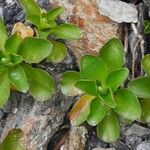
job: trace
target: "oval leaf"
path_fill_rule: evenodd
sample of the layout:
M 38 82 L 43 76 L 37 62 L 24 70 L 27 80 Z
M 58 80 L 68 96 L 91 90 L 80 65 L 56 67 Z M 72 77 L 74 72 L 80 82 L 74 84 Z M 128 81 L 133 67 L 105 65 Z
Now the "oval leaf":
M 15 66 L 17 67 L 13 67 L 9 69 L 9 78 L 12 85 L 19 91 L 25 93 L 27 92 L 29 88 L 29 84 L 25 73 L 23 68 L 20 66 Z
M 98 124 L 97 129 L 97 134 L 99 138 L 105 142 L 110 143 L 114 142 L 119 138 L 120 132 L 120 128 L 118 119 L 115 113 L 111 111 L 109 111 L 103 120 Z
M 120 40 L 116 38 L 112 38 L 114 39 L 109 40 L 101 49 L 99 53 L 99 57 L 105 62 L 107 66 L 110 71 L 117 69 L 119 69 L 123 66 L 124 62 L 124 49 L 122 44 Z
M 141 109 L 140 104 L 138 100 L 134 94 L 129 90 L 127 89 L 122 89 L 124 90 L 120 90 L 116 91 L 115 95 L 114 95 L 116 103 L 116 107 L 114 109 L 118 114 L 127 119 L 131 120 L 135 120 L 139 118 L 140 118 L 141 114 Z
M 5 50 L 10 53 L 17 53 L 20 45 L 23 40 L 20 36 L 20 35 L 16 33 L 12 35 L 6 40 L 5 46 Z
M 30 67 L 32 66 L 27 65 L 23 65 L 23 67 L 26 73 L 27 77 L 29 81 L 30 87 L 29 85 L 29 90 L 31 94 L 34 98 L 35 99 L 39 101 L 45 101 L 51 98 L 54 93 L 55 87 L 55 83 L 53 78 L 46 72 L 41 69 Z
M 75 87 L 75 83 L 80 79 L 80 74 L 78 72 L 72 71 L 67 71 L 69 72 L 65 72 L 62 77 L 60 82 L 61 86 L 61 90 L 64 95 L 71 96 L 75 96 L 81 94 L 82 94 L 81 90 L 80 90 Z
M 144 23 L 144 32 L 148 34 L 150 33 L 150 21 L 149 20 L 145 20 Z
M 10 93 L 10 85 L 8 75 L 5 73 L 1 73 L 0 76 L 0 107 L 2 107 L 5 103 L 6 105 L 6 103 L 8 100 Z
M 53 63 L 58 63 L 62 61 L 67 55 L 67 47 L 62 43 L 57 41 L 51 40 L 50 41 L 52 42 L 53 46 L 52 52 L 48 57 L 48 61 L 49 61 Z
M 101 99 L 98 97 L 97 97 L 93 99 L 90 105 L 90 113 L 87 119 L 88 124 L 90 124 L 92 126 L 96 126 L 105 116 L 107 111 L 107 107 L 103 104 L 102 103 Z
M 150 98 L 150 78 L 148 77 L 141 77 L 139 78 L 138 78 L 133 81 L 129 83 L 129 87 L 128 87 L 137 97 L 142 98 Z
M 52 50 L 53 45 L 52 44 L 51 42 L 43 39 L 39 39 L 30 37 L 26 37 L 28 38 L 25 38 L 21 45 L 19 49 L 19 53 L 23 58 L 25 62 L 30 63 L 38 63 L 42 61 L 44 59 L 49 56 Z
M 4 23 L 1 17 L 0 18 L 0 50 L 4 50 L 4 46 L 5 42 L 7 39 L 8 38 L 6 28 Z
M 79 125 L 83 123 L 85 121 L 86 121 L 87 118 L 90 112 L 90 105 L 91 101 L 93 98 L 92 96 L 88 95 L 83 95 L 77 102 L 74 106 L 69 114 L 70 120 L 72 125 Z
M 147 55 L 143 58 L 141 64 L 142 62 L 142 66 L 145 72 L 150 76 L 150 54 Z
M 73 40 L 78 39 L 82 37 L 82 32 L 79 27 L 76 26 L 72 24 L 62 24 L 60 25 L 59 25 L 54 28 L 53 29 L 51 33 L 52 34 L 59 38 L 67 40 Z
M 107 76 L 107 68 L 105 63 L 99 58 L 95 56 L 90 55 L 86 55 L 81 58 L 80 66 L 80 70 L 81 78 L 86 79 L 96 80 L 105 81 L 105 80 Z
M 25 148 L 21 142 L 21 139 L 23 135 L 22 131 L 19 129 L 14 129 L 10 130 L 8 134 L 2 143 L 2 150 L 25 150 Z
M 150 98 L 148 99 L 144 99 L 140 100 L 141 107 L 142 111 L 142 116 L 141 114 L 140 122 L 146 123 L 150 123 Z
M 128 76 L 129 72 L 127 68 L 121 68 L 123 69 L 118 69 L 113 71 L 108 74 L 106 82 L 108 86 L 112 89 L 113 92 L 116 91 L 119 86 L 125 81 Z

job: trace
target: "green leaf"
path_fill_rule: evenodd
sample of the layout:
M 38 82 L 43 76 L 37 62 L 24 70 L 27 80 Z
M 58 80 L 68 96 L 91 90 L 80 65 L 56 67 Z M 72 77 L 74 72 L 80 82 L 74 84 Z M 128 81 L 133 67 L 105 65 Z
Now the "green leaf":
M 144 32 L 148 34 L 150 33 L 150 21 L 149 20 L 145 20 L 144 23 Z
M 25 38 L 20 47 L 19 52 L 19 53 L 23 58 L 25 62 L 30 64 L 33 63 L 38 63 L 42 61 L 44 59 L 49 56 L 52 51 L 52 48 L 53 46 L 51 42 L 43 39 L 34 38 L 30 37 L 26 37 L 28 38 Z
M 7 68 L 8 67 L 0 63 L 0 74 L 4 72 L 6 72 Z
M 13 129 L 11 130 L 10 130 L 8 134 L 2 143 L 2 150 L 25 150 L 25 148 L 21 142 L 21 137 L 22 139 L 23 134 L 21 130 L 22 129 Z
M 95 126 L 105 117 L 107 110 L 106 106 L 103 104 L 102 103 L 101 99 L 98 97 L 97 97 L 93 99 L 90 105 L 90 113 L 87 119 L 88 124 L 92 125 L 90 126 Z
M 69 114 L 70 120 L 72 125 L 78 125 L 82 124 L 85 120 L 86 121 L 87 118 L 90 112 L 90 105 L 91 101 L 94 97 L 91 96 L 86 94 L 87 95 L 83 95 L 76 103 Z
M 8 38 L 6 28 L 4 23 L 1 17 L 0 18 L 0 50 L 4 50 L 4 46 L 5 42 L 7 39 Z
M 48 35 L 49 37 L 50 31 L 49 30 L 45 30 L 45 32 L 43 29 L 43 31 L 39 29 L 35 28 L 36 36 L 39 38 L 47 39 Z
M 129 72 L 127 68 L 121 68 L 123 69 L 119 69 L 112 71 L 108 74 L 106 82 L 108 86 L 112 89 L 113 92 L 116 91 L 119 86 L 125 81 L 128 76 Z
M 52 42 L 53 46 L 52 52 L 48 57 L 48 61 L 55 63 L 58 63 L 62 61 L 67 55 L 67 47 L 62 43 L 57 41 L 51 40 L 50 41 Z
M 110 143 L 114 142 L 119 138 L 120 132 L 120 128 L 118 119 L 116 115 L 113 111 L 109 111 L 106 115 L 104 119 L 98 124 L 97 129 L 97 134 L 99 138 L 105 142 Z
M 62 7 L 56 7 L 58 8 L 54 8 L 48 11 L 45 15 L 45 17 L 48 18 L 46 19 L 50 21 L 53 20 L 57 19 L 58 16 L 64 12 L 64 8 Z
M 116 107 L 114 109 L 118 114 L 127 119 L 131 120 L 135 120 L 139 118 L 140 118 L 141 114 L 141 109 L 140 104 L 138 100 L 134 94 L 129 90 L 127 89 L 122 89 L 124 90 L 120 90 L 116 91 L 115 96 L 114 94 L 116 105 Z
M 95 56 L 90 55 L 86 55 L 81 58 L 80 66 L 80 70 L 81 78 L 86 79 L 96 80 L 105 81 L 105 80 L 107 76 L 107 68 L 105 63 L 99 58 Z
M 96 96 L 97 94 L 97 88 L 96 81 L 89 80 L 85 80 L 81 79 L 82 80 L 78 80 L 76 84 L 74 85 L 82 91 L 87 93 L 87 94 Z
M 72 24 L 63 24 L 59 25 L 52 29 L 51 35 L 52 34 L 59 38 L 67 40 L 73 40 L 78 39 L 82 37 L 82 32 L 79 27 L 76 26 Z
M 143 68 L 146 73 L 150 76 L 150 54 L 147 55 L 143 58 L 141 63 Z
M 29 15 L 26 17 L 28 21 L 29 21 L 33 24 L 39 28 L 40 28 L 41 22 L 41 16 L 37 15 Z
M 10 53 L 17 53 L 20 45 L 23 40 L 20 35 L 19 35 L 16 33 L 12 35 L 6 40 L 5 46 L 5 50 Z
M 41 69 L 31 67 L 30 65 L 25 65 L 24 63 L 23 67 L 26 73 L 27 77 L 29 81 L 29 90 L 31 94 L 34 98 L 35 99 L 39 101 L 45 101 L 51 98 L 54 93 L 55 89 L 55 82 L 51 75 L 50 75 L 46 72 Z
M 17 66 L 15 67 L 11 67 L 9 70 L 9 78 L 12 85 L 19 91 L 25 93 L 27 92 L 29 88 L 29 84 L 25 73 L 23 68 L 21 66 Z
M 60 82 L 61 86 L 61 90 L 64 95 L 71 96 L 75 96 L 81 94 L 82 94 L 81 90 L 80 90 L 75 87 L 75 83 L 80 79 L 80 74 L 78 72 L 72 71 L 67 71 L 69 72 L 65 72 L 62 77 Z
M 106 91 L 106 93 L 102 94 L 101 92 L 100 95 L 99 95 L 101 99 L 102 97 L 103 102 L 108 106 L 112 108 L 114 108 L 116 105 L 113 94 L 112 90 L 108 88 Z
M 150 123 L 150 98 L 148 99 L 144 99 L 140 100 L 141 107 L 142 111 L 142 115 L 141 116 L 140 121 L 144 123 Z
M 141 77 L 139 78 L 138 78 L 134 80 L 129 83 L 129 87 L 128 87 L 137 97 L 142 98 L 150 98 L 150 78 L 148 77 Z
M 10 86 L 9 79 L 7 73 L 4 73 L 4 72 L 0 74 L 0 107 L 1 107 L 7 103 L 10 93 Z
M 57 23 L 55 21 L 51 21 L 47 22 L 49 21 L 45 18 L 41 18 L 40 23 L 38 27 L 41 29 L 39 30 L 47 30 L 55 27 L 56 25 L 57 27 Z
M 101 49 L 99 53 L 99 57 L 104 61 L 109 69 L 109 71 L 116 70 L 114 69 L 119 69 L 123 66 L 124 62 L 124 49 L 122 44 L 120 40 L 116 38 L 112 38 L 114 39 L 109 40 Z

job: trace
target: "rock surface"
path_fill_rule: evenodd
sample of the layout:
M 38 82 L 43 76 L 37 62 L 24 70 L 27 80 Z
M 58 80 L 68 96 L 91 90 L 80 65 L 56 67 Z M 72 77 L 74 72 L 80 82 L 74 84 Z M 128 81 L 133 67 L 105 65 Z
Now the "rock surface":
M 112 20 L 118 23 L 126 22 L 127 23 L 137 23 L 138 21 L 138 11 L 134 5 L 132 4 L 128 4 L 119 0 L 97 0 L 97 5 L 98 3 L 100 13 L 103 15 L 108 17 Z

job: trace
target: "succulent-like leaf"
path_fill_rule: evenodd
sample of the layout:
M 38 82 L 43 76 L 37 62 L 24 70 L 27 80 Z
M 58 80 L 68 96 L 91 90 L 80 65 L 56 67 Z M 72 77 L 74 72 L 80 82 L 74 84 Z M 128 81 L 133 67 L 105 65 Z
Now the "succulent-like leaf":
M 105 142 L 110 143 L 114 142 L 115 141 L 119 138 L 120 132 L 120 128 L 118 119 L 116 115 L 113 111 L 108 111 L 108 112 L 104 118 L 97 126 L 97 134 L 99 138 Z
M 145 72 L 150 76 L 150 54 L 147 55 L 143 58 L 141 64 L 142 62 L 142 66 Z
M 108 88 L 106 92 L 106 93 L 98 95 L 102 98 L 102 99 L 104 103 L 108 106 L 112 108 L 114 108 L 116 105 L 113 94 L 112 90 L 109 88 Z
M 24 70 L 21 66 L 17 66 L 15 67 L 11 67 L 9 70 L 9 78 L 12 85 L 19 91 L 25 93 L 27 92 L 29 88 L 29 84 Z
M 109 40 L 101 49 L 99 53 L 99 57 L 105 62 L 107 66 L 110 71 L 117 69 L 119 69 L 123 66 L 124 62 L 124 49 L 122 44 L 120 40 L 116 38 L 112 38 L 114 39 Z
M 54 80 L 51 75 L 50 75 L 46 72 L 41 69 L 31 67 L 30 65 L 25 65 L 24 63 L 23 67 L 26 73 L 27 77 L 29 81 L 29 90 L 31 94 L 36 100 L 41 101 L 45 101 L 51 98 L 54 92 L 55 88 L 55 84 Z
M 78 39 L 82 37 L 82 32 L 79 27 L 76 26 L 72 24 L 63 24 L 59 25 L 52 29 L 51 35 L 52 34 L 59 38 L 67 40 L 73 40 Z
M 128 76 L 129 72 L 127 68 L 121 68 L 123 69 L 118 69 L 113 71 L 108 74 L 106 82 L 108 86 L 112 89 L 113 92 L 116 91 L 119 86 L 125 81 Z
M 22 129 L 14 129 L 10 130 L 8 134 L 2 143 L 2 148 L 1 146 L 2 150 L 25 150 L 25 148 L 21 142 L 21 137 L 22 139 L 23 134 L 21 130 Z
M 80 79 L 80 74 L 78 72 L 72 71 L 67 71 L 69 72 L 65 72 L 62 77 L 60 82 L 61 86 L 61 90 L 64 95 L 71 96 L 75 96 L 81 94 L 82 94 L 81 90 L 79 90 L 79 89 L 75 87 L 76 82 Z
M 137 98 L 136 97 L 130 90 L 126 89 L 121 89 L 123 90 L 117 90 L 115 93 L 114 98 L 115 96 L 116 107 L 114 109 L 118 114 L 127 119 L 131 120 L 135 120 L 140 118 L 141 114 L 141 109 L 140 104 Z
M 85 121 L 86 121 L 87 118 L 90 112 L 90 106 L 91 100 L 95 97 L 85 94 L 87 95 L 83 95 L 77 102 L 74 106 L 69 114 L 70 120 L 72 125 L 79 125 L 83 123 Z
M 145 20 L 144 23 L 144 32 L 148 34 L 150 33 L 150 21 L 149 20 Z
M 144 123 L 150 123 L 150 98 L 148 99 L 144 99 L 140 100 L 141 107 L 142 111 L 142 115 L 141 116 L 140 121 Z
M 0 107 L 1 107 L 5 104 L 6 104 L 7 101 L 9 97 L 10 93 L 10 86 L 9 79 L 7 73 L 4 73 L 4 72 L 0 74 Z
M 56 25 L 57 27 L 57 23 L 53 20 L 48 22 L 49 21 L 45 18 L 42 18 L 41 17 L 40 22 L 39 26 L 38 26 L 40 30 L 47 30 L 55 27 Z
M 46 19 L 50 21 L 53 20 L 57 19 L 58 16 L 64 12 L 64 8 L 62 7 L 56 7 L 58 8 L 54 8 L 48 11 L 45 15 L 45 17 L 48 18 Z
M 67 55 L 67 47 L 62 43 L 57 41 L 51 40 L 50 41 L 52 42 L 53 46 L 52 52 L 48 57 L 48 61 L 55 63 L 58 63 L 62 61 Z
M 36 27 L 40 28 L 41 22 L 41 16 L 37 15 L 29 15 L 26 17 L 28 21 L 35 25 Z
M 90 105 L 90 113 L 87 119 L 88 124 L 90 124 L 92 126 L 96 126 L 105 116 L 107 111 L 107 107 L 103 104 L 101 99 L 98 97 L 97 97 L 93 99 Z
M 0 18 L 0 50 L 4 50 L 4 46 L 5 42 L 7 39 L 8 38 L 7 33 L 4 22 L 3 21 L 1 17 Z
M 34 38 L 30 37 L 26 37 L 28 38 L 25 38 L 21 45 L 19 49 L 19 53 L 23 58 L 25 62 L 30 63 L 38 63 L 42 61 L 44 59 L 49 56 L 52 51 L 52 48 L 53 46 L 51 42 L 43 39 Z
M 6 72 L 7 68 L 8 70 L 7 66 L 4 65 L 0 63 L 0 74 L 4 72 Z
M 129 87 L 128 87 L 137 97 L 142 98 L 150 98 L 150 78 L 148 77 L 142 77 L 135 79 L 135 80 L 130 82 L 129 85 Z
M 6 40 L 5 46 L 5 50 L 10 53 L 17 53 L 20 45 L 23 40 L 19 34 L 16 33 L 12 35 Z
M 105 81 L 105 80 L 107 76 L 107 67 L 105 63 L 104 64 L 103 60 L 98 57 L 90 55 L 86 55 L 81 58 L 80 66 L 80 70 L 81 78 L 86 79 L 96 80 Z

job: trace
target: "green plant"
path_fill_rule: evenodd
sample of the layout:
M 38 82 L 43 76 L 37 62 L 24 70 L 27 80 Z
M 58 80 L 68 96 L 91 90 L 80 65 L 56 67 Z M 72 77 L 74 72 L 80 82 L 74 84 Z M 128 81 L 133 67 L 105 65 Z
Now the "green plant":
M 147 55 L 143 58 L 141 63 L 143 68 L 146 73 L 146 76 L 144 77 L 138 77 L 138 78 L 134 80 L 129 83 L 129 88 L 136 96 L 140 98 L 140 100 L 142 111 L 142 115 L 140 119 L 138 120 L 144 123 L 149 123 L 150 121 L 150 108 L 149 110 L 150 106 L 150 54 Z
M 145 20 L 144 23 L 144 32 L 148 34 L 150 33 L 150 21 L 149 20 Z
M 72 40 L 77 39 L 82 37 L 82 33 L 80 29 L 76 26 L 72 24 L 68 23 L 59 24 L 59 26 L 56 22 L 56 20 L 61 13 L 63 13 L 64 9 L 62 7 L 58 7 L 50 10 L 46 12 L 46 10 L 40 8 L 37 3 L 33 0 L 20 0 L 20 2 L 25 9 L 26 11 L 26 17 L 28 21 L 35 25 L 36 28 L 35 29 L 38 37 L 42 38 L 46 38 L 50 35 L 54 35 L 57 40 L 59 38 L 67 40 Z M 48 61 L 55 63 L 61 62 L 66 56 L 67 54 L 67 47 L 62 43 L 51 39 L 51 43 L 52 42 L 54 46 L 53 47 L 52 52 L 48 58 Z
M 55 85 L 53 78 L 47 73 L 44 71 L 40 69 L 32 67 L 28 64 L 36 63 L 40 62 L 47 57 L 48 57 L 52 50 L 53 45 L 50 41 L 43 39 L 30 37 L 26 37 L 24 40 L 18 33 L 16 33 L 8 37 L 5 26 L 1 18 L 0 19 L 0 52 L 0 107 L 1 107 L 7 102 L 10 92 L 10 88 L 14 88 L 18 91 L 25 93 L 29 90 L 29 91 L 36 100 L 42 101 L 46 100 L 51 97 L 54 91 Z
M 141 109 L 140 104 L 136 96 L 128 89 L 121 86 L 124 82 L 128 76 L 129 72 L 127 68 L 123 68 L 124 62 L 124 51 L 123 47 L 121 43 L 117 38 L 113 38 L 104 45 L 100 51 L 98 56 L 86 55 L 81 58 L 80 67 L 80 72 L 70 71 L 63 74 L 61 81 L 61 89 L 63 93 L 68 96 L 73 96 L 83 94 L 77 102 L 71 111 L 69 117 L 70 115 L 71 125 L 79 125 L 86 121 L 92 126 L 97 126 L 97 134 L 99 138 L 106 142 L 114 142 L 119 137 L 120 131 L 119 120 L 119 116 L 129 120 L 133 121 L 140 118 L 141 114 Z
M 14 129 L 10 130 L 5 138 L 1 144 L 0 142 L 0 150 L 25 150 L 25 148 L 21 141 L 22 135 L 23 137 L 23 131 L 22 133 L 21 129 Z

